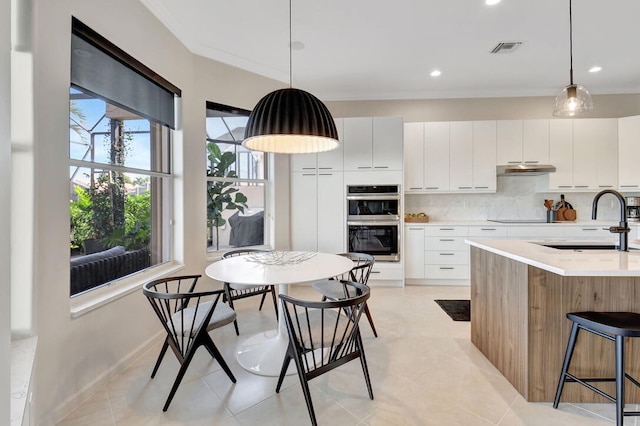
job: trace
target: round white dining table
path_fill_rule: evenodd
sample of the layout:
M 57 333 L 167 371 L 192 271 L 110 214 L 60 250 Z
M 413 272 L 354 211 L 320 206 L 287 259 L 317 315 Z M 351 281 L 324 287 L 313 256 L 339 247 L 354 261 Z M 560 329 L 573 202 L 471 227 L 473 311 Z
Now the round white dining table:
M 288 294 L 288 285 L 295 284 L 308 283 L 343 274 L 353 268 L 353 262 L 346 257 L 334 254 L 290 251 L 277 251 L 275 252 L 259 252 L 226 258 L 210 264 L 205 270 L 207 276 L 219 281 L 239 284 L 256 285 L 278 285 L 279 294 Z M 288 338 L 281 305 L 278 302 L 279 320 L 278 328 L 259 333 L 250 337 L 239 345 L 237 352 L 238 363 L 248 371 L 265 376 L 279 376 L 288 343 Z M 295 374 L 295 368 L 290 368 L 288 374 Z

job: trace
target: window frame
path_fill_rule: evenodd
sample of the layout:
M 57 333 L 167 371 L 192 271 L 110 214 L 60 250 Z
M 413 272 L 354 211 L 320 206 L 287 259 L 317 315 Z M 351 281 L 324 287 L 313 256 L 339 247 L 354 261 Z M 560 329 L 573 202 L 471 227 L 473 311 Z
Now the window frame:
M 272 205 L 269 194 L 272 181 L 270 174 L 270 163 L 272 159 L 269 153 L 263 153 L 263 162 L 262 179 L 240 178 L 216 177 L 208 176 L 207 170 L 209 162 L 205 161 L 206 165 L 205 169 L 206 185 L 211 182 L 253 183 L 262 185 L 263 189 L 264 209 L 263 245 L 244 246 L 243 248 L 271 248 L 270 227 L 267 218 L 271 217 Z M 250 115 L 251 111 L 238 108 L 209 101 L 206 101 L 206 108 L 207 113 L 206 118 L 210 118 L 208 111 L 215 111 L 220 113 L 224 116 L 232 117 L 235 116 L 242 117 Z M 236 247 L 226 246 L 216 251 L 214 243 L 211 247 L 207 244 L 205 248 L 208 259 L 217 259 L 226 251 L 238 248 Z M 206 144 L 210 142 L 231 145 L 241 146 L 242 140 L 223 140 L 211 138 L 206 133 L 205 140 L 205 159 L 206 157 Z M 230 135 L 232 130 L 228 128 Z M 205 229 L 209 229 L 205 223 Z
M 80 316 L 133 292 L 137 292 L 145 282 L 176 272 L 184 268 L 183 264 L 176 262 L 175 256 L 176 238 L 174 226 L 176 204 L 175 200 L 177 177 L 174 168 L 176 129 L 180 120 L 181 90 L 78 20 L 72 16 L 72 33 L 90 43 L 141 76 L 165 90 L 173 94 L 173 106 L 174 126 L 151 119 L 140 112 L 135 113 L 162 128 L 160 140 L 168 145 L 165 152 L 169 158 L 150 158 L 149 168 L 145 169 L 84 160 L 71 157 L 70 144 L 68 156 L 69 160 L 68 167 L 74 167 L 136 174 L 159 179 L 160 199 L 156 207 L 152 207 L 152 215 L 158 212 L 162 216 L 161 223 L 152 223 L 151 227 L 160 228 L 157 236 L 161 249 L 158 254 L 158 263 L 124 277 L 116 279 L 73 296 L 69 295 L 70 315 L 73 318 Z M 93 92 L 70 82 L 70 88 L 75 88 L 85 93 L 93 95 L 107 103 L 116 104 Z M 154 161 L 167 162 L 162 171 L 158 171 L 154 165 Z M 151 137 L 150 142 L 152 146 L 160 142 Z M 71 284 L 69 279 L 69 289 Z

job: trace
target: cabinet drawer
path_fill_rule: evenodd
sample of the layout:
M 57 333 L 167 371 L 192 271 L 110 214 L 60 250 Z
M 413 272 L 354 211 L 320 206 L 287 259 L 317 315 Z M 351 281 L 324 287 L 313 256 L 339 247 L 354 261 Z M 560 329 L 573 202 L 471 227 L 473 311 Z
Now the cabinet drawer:
M 458 264 L 467 265 L 469 264 L 469 251 L 425 251 L 425 264 L 430 265 L 454 265 Z
M 542 225 L 540 226 L 513 226 L 508 228 L 508 237 L 511 239 L 536 238 L 561 238 L 564 234 L 562 225 Z
M 508 228 L 504 226 L 470 226 L 468 232 L 469 237 L 476 238 L 506 238 L 508 234 Z
M 425 236 L 459 236 L 466 237 L 468 234 L 468 226 L 425 226 Z
M 373 267 L 368 280 L 403 280 L 403 271 L 399 264 L 379 264 L 375 263 Z
M 425 250 L 446 251 L 464 251 L 468 250 L 468 246 L 465 242 L 466 237 L 433 236 L 425 236 Z
M 603 225 L 593 225 L 591 226 L 573 226 L 565 227 L 564 232 L 564 236 L 568 238 L 605 238 L 609 239 L 617 237 L 614 234 L 610 233 L 607 226 Z
M 469 279 L 469 265 L 425 265 L 425 279 Z

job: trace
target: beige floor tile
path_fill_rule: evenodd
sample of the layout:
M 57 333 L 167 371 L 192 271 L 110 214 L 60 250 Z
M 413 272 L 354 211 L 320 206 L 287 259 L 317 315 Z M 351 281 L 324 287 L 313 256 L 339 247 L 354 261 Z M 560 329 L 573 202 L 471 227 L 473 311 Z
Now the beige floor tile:
M 555 411 L 550 404 L 534 404 L 525 401 L 469 340 L 470 326 L 468 322 L 453 322 L 433 300 L 469 298 L 469 287 L 439 286 L 409 286 L 404 288 L 373 287 L 369 304 L 380 338 L 374 338 L 365 317 L 361 328 L 375 400 L 369 399 L 359 360 L 353 361 L 309 382 L 319 423 L 329 425 L 415 425 L 480 426 L 597 425 L 612 424 L 613 404 L 563 404 Z M 297 375 L 287 376 L 281 393 L 275 394 L 276 378 L 255 375 L 244 370 L 236 362 L 237 347 L 245 339 L 257 333 L 277 327 L 271 301 L 266 301 L 262 311 L 258 311 L 259 298 L 249 298 L 236 302 L 241 335 L 237 337 L 232 325 L 213 331 L 212 336 L 239 382 L 233 384 L 204 348 L 198 351 L 167 413 L 161 411 L 179 367 L 173 354 L 168 352 L 154 380 L 150 375 L 162 342 L 158 342 L 91 398 L 65 418 L 59 425 L 126 425 L 205 425 L 228 426 L 251 425 L 310 425 L 309 418 Z M 309 285 L 295 285 L 289 291 L 292 296 L 314 300 L 321 298 Z M 637 425 L 637 418 L 626 418 L 625 425 Z

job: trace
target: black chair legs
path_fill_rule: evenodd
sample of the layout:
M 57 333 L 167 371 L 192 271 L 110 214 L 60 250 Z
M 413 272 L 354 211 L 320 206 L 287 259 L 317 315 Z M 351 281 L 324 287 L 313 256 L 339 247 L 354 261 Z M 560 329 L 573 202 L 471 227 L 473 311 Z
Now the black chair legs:
M 640 337 L 640 314 L 619 312 L 582 312 L 567 314 L 567 318 L 573 321 L 553 404 L 554 409 L 558 407 L 564 387 L 566 382 L 575 382 L 591 390 L 615 404 L 617 426 L 622 426 L 624 422 L 624 416 L 640 416 L 640 412 L 624 411 L 625 399 L 625 378 L 640 388 L 640 383 L 625 372 L 625 337 Z M 580 378 L 568 372 L 571 362 L 580 329 L 584 330 L 596 335 L 615 342 L 615 378 Z M 590 384 L 592 382 L 615 382 L 615 397 L 610 395 Z

